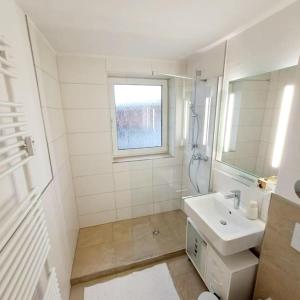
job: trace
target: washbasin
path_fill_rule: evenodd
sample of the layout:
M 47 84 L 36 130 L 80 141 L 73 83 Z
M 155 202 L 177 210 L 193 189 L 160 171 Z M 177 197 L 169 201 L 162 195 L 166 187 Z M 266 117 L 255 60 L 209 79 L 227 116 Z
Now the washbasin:
M 251 220 L 247 219 L 243 210 L 241 209 L 234 209 L 232 199 L 226 199 L 222 193 L 213 193 L 211 194 L 188 198 L 184 200 L 184 209 L 187 215 L 192 221 L 199 231 L 208 242 L 210 242 L 219 253 L 225 256 L 234 254 L 260 245 L 262 240 L 265 227 L 265 223 L 260 220 Z

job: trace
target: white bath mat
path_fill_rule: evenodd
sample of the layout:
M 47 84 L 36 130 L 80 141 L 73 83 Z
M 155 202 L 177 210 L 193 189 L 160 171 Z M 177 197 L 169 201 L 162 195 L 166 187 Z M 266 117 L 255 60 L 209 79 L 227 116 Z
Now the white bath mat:
M 84 289 L 84 299 L 87 300 L 180 300 L 169 272 L 167 265 L 164 263 L 144 270 L 132 273 L 123 277 L 119 277 L 112 280 L 95 285 Z

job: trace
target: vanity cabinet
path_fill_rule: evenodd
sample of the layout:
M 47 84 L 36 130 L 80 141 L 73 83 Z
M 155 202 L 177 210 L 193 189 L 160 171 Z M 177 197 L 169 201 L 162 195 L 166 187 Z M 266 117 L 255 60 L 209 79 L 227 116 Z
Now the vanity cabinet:
M 248 300 L 252 299 L 252 294 L 255 280 L 256 270 L 258 263 L 257 257 L 249 251 L 243 251 L 243 252 L 228 256 L 221 256 L 200 233 L 198 229 L 195 227 L 190 218 L 188 218 L 187 225 L 187 232 L 186 251 L 188 256 L 201 277 L 209 290 L 218 296 L 223 300 Z

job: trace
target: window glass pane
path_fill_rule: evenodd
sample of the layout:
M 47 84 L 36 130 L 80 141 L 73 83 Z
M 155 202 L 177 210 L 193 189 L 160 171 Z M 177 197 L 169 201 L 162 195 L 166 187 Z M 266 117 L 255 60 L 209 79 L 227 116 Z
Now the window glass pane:
M 162 147 L 162 86 L 158 85 L 127 85 L 114 85 L 114 90 L 116 110 L 117 138 L 118 150 Z

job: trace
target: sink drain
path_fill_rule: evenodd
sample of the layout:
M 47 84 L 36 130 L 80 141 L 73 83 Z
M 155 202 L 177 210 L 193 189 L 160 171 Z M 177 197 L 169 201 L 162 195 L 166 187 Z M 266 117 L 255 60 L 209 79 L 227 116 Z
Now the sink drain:
M 227 225 L 227 222 L 224 220 L 220 220 L 220 224 L 223 225 Z

